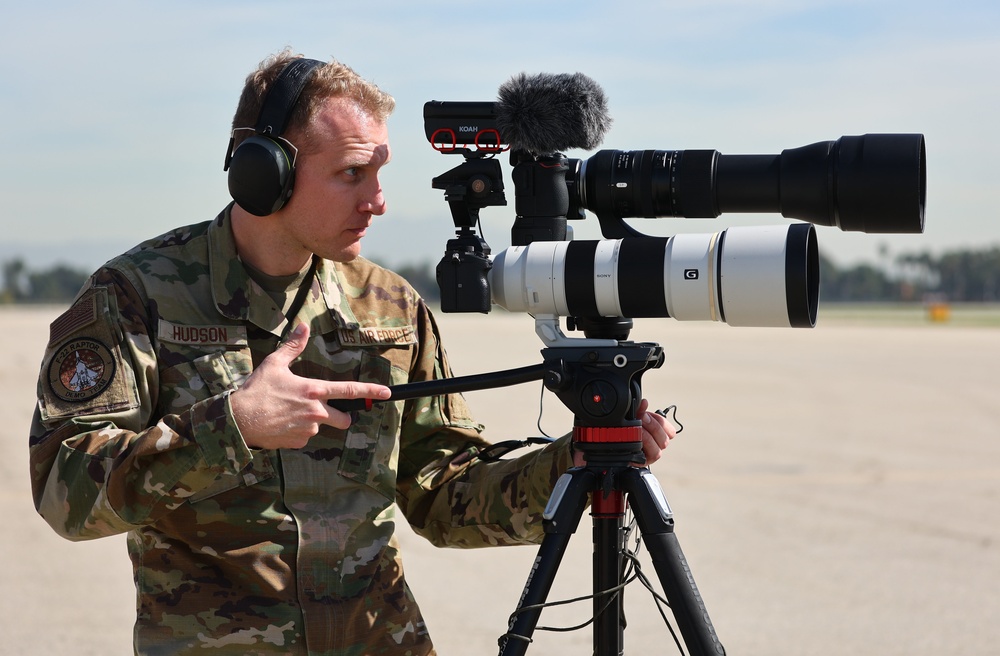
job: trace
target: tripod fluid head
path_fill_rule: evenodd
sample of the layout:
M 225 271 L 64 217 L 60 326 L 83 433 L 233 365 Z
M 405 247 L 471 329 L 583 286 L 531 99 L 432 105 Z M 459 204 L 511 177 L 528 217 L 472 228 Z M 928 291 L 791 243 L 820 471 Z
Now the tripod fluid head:
M 643 464 L 641 422 L 637 417 L 638 407 L 642 397 L 641 377 L 647 371 L 663 364 L 663 348 L 654 343 L 618 342 L 607 346 L 563 346 L 543 349 L 542 355 L 549 368 L 544 383 L 574 415 L 573 443 L 575 448 L 583 453 L 588 464 Z

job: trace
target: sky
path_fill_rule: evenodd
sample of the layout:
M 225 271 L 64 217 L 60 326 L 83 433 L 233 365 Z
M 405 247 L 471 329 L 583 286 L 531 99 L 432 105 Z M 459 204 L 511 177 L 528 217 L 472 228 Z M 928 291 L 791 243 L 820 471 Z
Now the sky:
M 423 138 L 422 107 L 427 100 L 494 100 L 499 86 L 517 73 L 585 73 L 605 89 L 613 122 L 601 149 L 715 149 L 724 154 L 766 154 L 847 135 L 883 132 L 924 133 L 927 150 L 926 230 L 923 235 L 868 235 L 819 227 L 820 250 L 839 264 L 874 263 L 899 254 L 1000 245 L 996 195 L 1000 156 L 1000 4 L 994 0 L 938 2 L 918 0 L 723 0 L 509 1 L 498 3 L 393 0 L 358 3 L 232 0 L 14 2 L 4 0 L 0 29 L 0 153 L 0 261 L 22 256 L 33 269 L 60 262 L 91 269 L 136 243 L 178 226 L 212 219 L 229 201 L 223 164 L 233 110 L 246 75 L 269 54 L 287 47 L 315 59 L 340 59 L 396 97 L 398 107 L 388 123 L 394 159 L 381 176 L 389 209 L 367 235 L 362 253 L 391 266 L 437 262 L 454 230 L 442 192 L 431 188 L 430 179 L 459 164 L 457 157 L 436 153 Z M 644 234 L 710 233 L 735 225 L 787 222 L 779 215 L 731 215 L 713 219 L 640 219 L 631 223 Z M 507 246 L 514 215 L 510 166 L 504 161 L 509 207 L 483 210 L 483 233 L 495 253 Z M 577 238 L 600 238 L 597 218 L 574 223 Z M 587 158 L 592 152 L 569 151 L 570 157 Z

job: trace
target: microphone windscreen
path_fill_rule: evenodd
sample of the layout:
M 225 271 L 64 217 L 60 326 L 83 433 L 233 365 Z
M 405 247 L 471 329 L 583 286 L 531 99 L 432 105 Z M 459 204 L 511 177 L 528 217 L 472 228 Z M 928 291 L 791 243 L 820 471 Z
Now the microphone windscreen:
M 538 154 L 551 153 L 576 148 L 591 150 L 599 145 L 611 124 L 605 94 L 599 85 L 590 78 L 580 73 L 570 74 L 545 74 L 529 75 L 522 73 L 509 80 L 500 87 L 496 107 L 496 123 L 503 140 L 515 150 L 523 150 Z

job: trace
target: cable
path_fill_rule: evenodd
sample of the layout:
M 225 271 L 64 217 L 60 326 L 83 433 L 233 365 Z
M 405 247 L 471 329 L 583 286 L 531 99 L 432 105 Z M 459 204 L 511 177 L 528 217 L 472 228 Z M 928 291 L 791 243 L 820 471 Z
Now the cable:
M 520 440 L 508 440 L 492 444 L 479 451 L 476 455 L 479 459 L 488 462 L 495 462 L 501 460 L 501 458 L 516 449 L 521 448 L 535 444 L 548 444 L 554 441 L 554 438 L 547 437 L 531 437 Z
M 672 421 L 676 426 L 676 433 L 678 434 L 682 432 L 684 428 L 683 424 L 677 418 L 677 405 L 671 405 L 661 410 L 655 410 L 654 413 L 664 417 Z M 668 415 L 672 413 L 672 417 Z

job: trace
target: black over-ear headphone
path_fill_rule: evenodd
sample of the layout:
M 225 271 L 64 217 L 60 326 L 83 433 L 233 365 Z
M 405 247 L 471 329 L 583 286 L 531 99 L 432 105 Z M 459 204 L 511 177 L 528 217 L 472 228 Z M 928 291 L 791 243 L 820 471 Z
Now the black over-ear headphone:
M 295 174 L 295 146 L 281 138 L 296 102 L 315 69 L 325 63 L 318 60 L 299 58 L 287 64 L 279 74 L 266 95 L 253 135 L 243 140 L 234 151 L 235 130 L 229 144 L 224 169 L 229 171 L 228 184 L 231 196 L 242 208 L 257 216 L 267 216 L 279 210 L 291 196 Z

